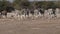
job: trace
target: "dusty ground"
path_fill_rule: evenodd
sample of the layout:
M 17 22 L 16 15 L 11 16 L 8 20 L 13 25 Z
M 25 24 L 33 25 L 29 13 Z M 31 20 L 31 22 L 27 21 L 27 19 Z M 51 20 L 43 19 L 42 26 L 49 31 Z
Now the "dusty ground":
M 26 20 L 22 20 L 10 19 L 0 19 L 0 34 L 60 34 L 60 19 L 53 19 L 49 20 L 47 19 L 43 19 L 31 20 L 32 19 L 28 20 L 30 19 Z

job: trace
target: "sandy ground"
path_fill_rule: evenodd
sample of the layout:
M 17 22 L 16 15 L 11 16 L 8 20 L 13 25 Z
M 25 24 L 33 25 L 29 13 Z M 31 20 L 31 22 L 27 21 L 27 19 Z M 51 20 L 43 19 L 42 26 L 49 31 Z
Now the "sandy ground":
M 52 19 L 50 20 L 46 19 L 42 19 L 30 20 L 32 19 L 23 20 L 11 19 L 0 19 L 0 34 L 60 34 L 60 19 Z

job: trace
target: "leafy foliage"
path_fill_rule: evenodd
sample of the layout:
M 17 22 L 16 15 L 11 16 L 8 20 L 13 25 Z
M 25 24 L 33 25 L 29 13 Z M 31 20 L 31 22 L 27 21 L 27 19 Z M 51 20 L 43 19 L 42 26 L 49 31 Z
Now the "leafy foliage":
M 16 9 L 25 8 L 36 8 L 40 7 L 45 9 L 50 8 L 54 8 L 59 7 L 60 9 L 60 2 L 56 1 L 52 2 L 54 1 L 44 1 L 36 2 L 38 1 L 30 2 L 27 0 L 14 0 L 14 2 L 12 3 L 8 2 L 10 1 L 3 0 L 1 1 L 0 2 L 0 9 L 4 9 L 8 6 L 12 6 L 16 8 Z

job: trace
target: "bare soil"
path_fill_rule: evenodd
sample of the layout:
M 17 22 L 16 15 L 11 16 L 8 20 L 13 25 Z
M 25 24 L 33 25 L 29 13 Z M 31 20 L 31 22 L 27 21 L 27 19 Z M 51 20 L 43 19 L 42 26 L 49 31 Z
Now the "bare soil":
M 60 34 L 60 19 L 38 19 L 34 20 L 30 19 L 23 20 L 11 19 L 0 19 L 0 34 Z

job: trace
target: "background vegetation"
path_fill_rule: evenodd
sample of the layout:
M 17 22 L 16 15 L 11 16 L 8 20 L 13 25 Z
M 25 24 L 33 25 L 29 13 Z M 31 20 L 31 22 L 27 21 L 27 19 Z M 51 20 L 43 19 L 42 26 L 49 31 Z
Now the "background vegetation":
M 1 0 L 0 3 L 0 9 L 4 9 L 8 6 L 11 6 L 15 8 L 20 10 L 22 8 L 30 8 L 34 7 L 32 8 L 40 7 L 45 8 L 45 9 L 49 7 L 59 7 L 60 9 L 60 2 L 58 1 L 43 1 L 39 2 L 35 1 L 34 2 L 30 2 L 27 0 L 14 0 L 12 3 L 6 0 Z

